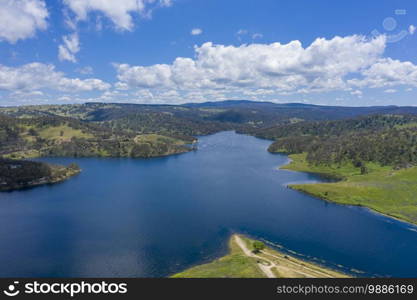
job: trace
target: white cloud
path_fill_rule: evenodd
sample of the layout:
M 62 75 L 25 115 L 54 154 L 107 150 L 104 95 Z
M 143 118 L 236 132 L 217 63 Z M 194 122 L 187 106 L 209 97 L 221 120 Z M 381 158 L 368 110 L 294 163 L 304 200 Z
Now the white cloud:
M 233 46 L 215 45 L 211 43 L 207 43 L 195 48 L 196 59 L 178 57 L 172 64 L 163 64 L 148 66 L 132 66 L 125 64 L 115 64 L 119 81 L 131 88 L 166 89 L 175 89 L 189 92 L 201 89 L 221 90 L 228 91 L 248 89 L 266 89 L 273 90 L 277 93 L 305 93 L 315 91 L 342 90 L 348 88 L 344 79 L 346 75 L 362 71 L 378 61 L 384 51 L 386 41 L 384 36 L 369 40 L 361 36 L 336 37 L 330 40 L 321 38 L 317 39 L 309 46 L 304 48 L 299 41 L 293 41 L 287 44 L 278 43 L 242 45 L 238 47 Z
M 77 33 L 72 33 L 74 34 L 67 35 L 63 37 L 63 44 L 59 45 L 58 49 L 59 51 L 58 56 L 60 61 L 62 61 L 67 60 L 75 63 L 77 60 L 75 55 L 80 51 L 80 47 L 79 38 Z
M 236 33 L 238 39 L 241 40 L 242 40 L 243 37 L 249 35 L 249 31 L 246 29 L 239 29 Z M 255 32 L 255 33 L 250 34 L 250 36 L 253 40 L 258 39 L 264 38 L 263 37 L 263 35 L 264 34 Z
M 417 86 L 417 66 L 412 63 L 407 61 L 403 62 L 389 58 L 381 58 L 371 66 L 367 69 L 362 72 L 362 78 L 353 79 L 349 81 L 352 85 L 357 86 L 368 86 L 374 88 L 378 88 L 394 86 L 399 85 L 406 85 Z
M 90 13 L 101 13 L 95 16 L 95 27 L 97 31 L 101 31 L 103 27 L 102 18 L 109 18 L 117 30 L 124 31 L 132 31 L 134 28 L 134 16 L 137 15 L 146 18 L 150 18 L 153 10 L 158 7 L 167 7 L 172 5 L 172 0 L 112 0 L 63 0 L 65 7 L 63 11 L 64 17 L 64 21 L 67 27 L 73 31 L 77 31 L 77 25 L 79 21 L 87 21 Z M 63 37 L 63 44 L 59 45 L 58 50 L 58 56 L 61 61 L 66 61 L 77 62 L 76 55 L 80 50 L 78 34 L 74 33 Z
M 410 25 L 409 28 L 409 34 L 413 35 L 415 32 L 417 28 L 417 27 L 413 25 Z
M 72 91 L 77 91 L 77 92 L 100 90 L 98 91 L 106 90 L 110 88 L 109 84 L 102 81 L 103 80 L 93 78 L 87 79 L 82 80 L 78 78 L 65 78 L 65 77 L 60 80 L 58 87 L 59 90 L 67 91 L 71 92 Z
M 129 88 L 128 84 L 122 82 L 118 82 L 115 84 L 115 88 L 119 90 L 129 90 Z
M 148 66 L 133 66 L 126 64 L 114 64 L 118 75 L 117 88 L 146 90 L 156 99 L 169 98 L 173 101 L 183 102 L 194 97 L 201 99 L 212 100 L 229 98 L 272 99 L 295 94 L 323 93 L 335 91 L 342 91 L 358 97 L 363 97 L 362 88 L 380 88 L 389 93 L 394 91 L 396 86 L 417 87 L 417 65 L 410 62 L 383 57 L 386 45 L 386 36 L 381 36 L 371 39 L 356 35 L 329 39 L 318 38 L 312 44 L 305 47 L 298 41 L 293 41 L 287 44 L 274 43 L 270 44 L 246 44 L 239 46 L 216 45 L 209 42 L 195 48 L 195 58 L 178 57 L 170 64 L 159 64 Z M 166 92 L 176 90 L 179 95 Z
M 134 28 L 133 15 L 138 14 L 144 17 L 149 17 L 153 9 L 157 7 L 166 7 L 171 5 L 173 1 L 167 0 L 119 0 L 115 1 L 103 0 L 64 0 L 64 2 L 75 15 L 78 22 L 79 21 L 86 21 L 90 12 L 100 12 L 110 19 L 117 29 L 130 31 Z
M 193 29 L 192 29 L 190 33 L 195 36 L 196 35 L 201 35 L 203 32 L 203 30 L 199 28 L 195 28 Z
M 32 98 L 40 96 L 44 96 L 44 93 L 41 91 L 36 90 L 32 91 L 22 91 L 18 90 L 13 92 L 9 95 L 13 98 Z
M 398 91 L 395 89 L 387 89 L 383 91 L 386 93 L 395 93 Z
M 82 80 L 78 78 L 71 78 L 65 77 L 63 73 L 55 70 L 53 65 L 35 62 L 18 67 L 8 67 L 0 64 L 0 90 L 15 92 L 24 92 L 28 93 L 32 91 L 38 91 L 42 89 L 47 89 L 72 92 L 81 92 L 99 90 L 106 90 L 110 88 L 110 84 L 106 83 L 99 79 L 91 78 Z
M 259 39 L 263 38 L 263 34 L 259 33 L 255 33 L 253 34 L 252 35 L 252 39 Z
M 90 66 L 84 66 L 86 67 L 78 68 L 76 69 L 76 73 L 77 72 L 84 75 L 90 75 L 94 73 L 94 71 L 92 67 Z
M 248 30 L 244 29 L 239 29 L 236 33 L 237 38 L 240 42 L 242 39 L 242 38 L 248 34 Z
M 0 0 L 0 41 L 5 40 L 11 43 L 15 43 L 19 40 L 23 40 L 34 36 L 37 30 L 45 30 L 47 27 L 48 12 L 44 0 Z
M 353 90 L 355 91 L 351 91 L 350 94 L 356 96 L 361 97 L 363 96 L 363 92 L 360 90 Z
M 70 102 L 74 99 L 72 97 L 65 95 L 61 96 L 57 99 L 59 102 Z

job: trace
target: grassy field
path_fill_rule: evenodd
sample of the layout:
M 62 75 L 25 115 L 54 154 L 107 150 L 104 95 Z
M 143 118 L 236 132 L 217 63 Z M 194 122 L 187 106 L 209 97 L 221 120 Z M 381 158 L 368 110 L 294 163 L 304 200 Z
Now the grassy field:
M 186 143 L 182 140 L 170 137 L 160 135 L 156 134 L 143 134 L 141 135 L 137 135 L 134 139 L 136 143 L 166 143 L 178 145 L 183 145 Z
M 194 267 L 180 273 L 174 275 L 173 278 L 266 278 L 267 276 L 263 269 L 268 269 L 272 278 L 299 278 L 308 277 L 313 278 L 332 277 L 348 277 L 347 275 L 334 271 L 312 263 L 307 262 L 272 249 L 268 247 L 256 254 L 253 253 L 253 244 L 255 241 L 244 236 L 240 235 L 234 235 L 230 238 L 229 245 L 229 254 L 210 263 Z M 250 252 L 248 256 L 238 243 L 236 237 L 245 244 L 246 251 Z
M 341 181 L 331 183 L 309 184 L 293 184 L 289 187 L 329 201 L 342 204 L 364 206 L 368 207 L 378 212 L 410 222 L 417 224 L 417 167 L 407 168 L 409 169 L 394 170 L 390 167 L 383 167 L 373 164 L 367 164 L 369 173 L 364 175 L 360 175 L 360 169 L 347 164 L 340 167 L 334 166 L 330 167 L 324 166 L 311 166 L 307 163 L 303 154 L 289 155 L 293 162 L 281 168 L 284 169 L 321 174 L 325 176 L 342 179 Z
M 61 140 L 65 141 L 70 140 L 74 137 L 79 138 L 93 138 L 94 136 L 90 134 L 86 133 L 83 133 L 81 130 L 75 129 L 66 125 L 62 125 L 58 126 L 51 126 L 39 131 L 39 136 L 44 139 Z

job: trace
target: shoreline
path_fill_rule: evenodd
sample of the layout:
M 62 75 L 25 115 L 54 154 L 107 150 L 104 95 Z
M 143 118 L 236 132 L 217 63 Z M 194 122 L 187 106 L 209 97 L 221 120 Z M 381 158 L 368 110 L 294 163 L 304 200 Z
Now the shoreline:
M 385 213 L 371 207 L 365 206 L 367 205 L 356 204 L 352 204 L 342 203 L 328 199 L 324 198 L 318 196 L 313 193 L 309 193 L 308 191 L 302 190 L 291 186 L 292 184 L 291 185 L 287 185 L 288 188 L 313 197 L 326 202 L 334 204 L 346 206 L 357 207 L 368 210 L 370 212 L 377 215 L 392 219 L 399 222 L 416 227 L 417 227 L 417 222 L 414 223 L 414 222 L 406 220 L 396 216 Z M 305 184 L 309 184 L 313 185 L 318 183 L 302 183 Z M 318 174 L 313 172 L 310 174 Z M 297 172 L 299 171 L 295 171 L 293 172 Z
M 28 160 L 34 159 L 51 158 L 113 158 L 136 159 L 148 159 L 166 157 L 184 154 L 198 150 L 195 146 L 186 148 L 182 149 L 179 151 L 169 152 L 161 154 L 148 156 L 141 156 L 137 157 L 127 156 L 120 156 L 102 155 L 98 155 L 72 156 L 64 155 L 60 156 L 54 155 L 43 155 L 39 153 L 36 155 L 23 155 L 12 157 L 10 156 L 16 153 L 7 153 L 4 157 L 9 159 Z
M 295 185 L 305 185 L 328 184 L 332 184 L 327 182 L 321 183 L 292 183 L 287 185 L 287 187 L 293 190 L 297 191 L 321 200 L 330 203 L 347 206 L 358 207 L 365 209 L 380 216 L 386 217 L 394 220 L 400 222 L 410 225 L 414 227 L 417 226 L 417 221 L 413 222 L 413 221 L 401 218 L 402 217 L 395 216 L 366 205 L 351 203 L 344 203 L 332 200 L 327 198 L 321 197 L 316 194 L 300 188 L 295 187 Z M 291 168 L 291 164 L 294 160 L 290 158 L 288 154 L 282 153 L 278 153 L 281 154 L 287 155 L 288 161 L 283 165 L 277 167 L 278 170 L 285 170 L 295 172 L 300 172 L 317 175 L 325 178 L 337 180 L 336 182 L 342 182 L 346 180 L 346 178 L 339 178 L 330 174 L 311 171 L 307 171 L 295 169 Z
M 50 180 L 46 179 L 40 179 L 35 181 L 28 184 L 15 186 L 13 187 L 0 187 L 0 193 L 3 192 L 10 192 L 24 190 L 46 185 L 52 185 L 60 183 L 70 179 L 75 176 L 80 174 L 82 169 L 78 170 L 71 170 L 65 167 L 63 167 L 67 169 L 67 174 L 64 176 L 60 176 L 56 178 L 51 178 Z

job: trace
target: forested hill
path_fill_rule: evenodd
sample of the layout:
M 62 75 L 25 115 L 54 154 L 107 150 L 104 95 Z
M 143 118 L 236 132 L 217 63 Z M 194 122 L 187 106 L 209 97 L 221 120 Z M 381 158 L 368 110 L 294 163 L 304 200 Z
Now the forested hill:
M 187 152 L 193 148 L 185 145 L 194 141 L 194 137 L 171 137 L 154 134 L 137 134 L 133 132 L 111 129 L 98 123 L 85 122 L 72 118 L 55 116 L 15 117 L 0 115 L 0 156 L 17 159 L 44 156 L 91 157 L 152 157 Z
M 307 160 L 310 164 L 321 165 L 343 164 L 349 161 L 359 167 L 368 162 L 373 162 L 381 165 L 402 168 L 417 165 L 417 117 L 413 115 L 372 115 L 351 119 L 334 121 L 314 122 L 303 122 L 295 124 L 277 126 L 262 130 L 252 130 L 252 134 L 260 137 L 277 140 L 268 148 L 272 152 L 283 152 L 291 154 L 306 153 Z
M 325 121 L 316 121 L 298 122 L 290 124 L 280 124 L 275 126 L 264 128 L 251 128 L 247 129 L 247 132 L 262 138 L 274 140 L 280 138 L 291 136 L 339 136 L 352 131 L 377 131 L 396 127 L 398 128 L 405 125 L 410 126 L 417 121 L 417 115 L 405 114 L 400 115 L 390 114 L 378 114 L 376 115 L 367 115 L 348 119 Z
M 371 107 L 349 107 L 323 106 L 300 104 L 277 104 L 269 102 L 259 102 L 230 100 L 218 102 L 195 103 L 180 105 L 155 105 L 133 104 L 101 103 L 88 103 L 84 104 L 27 106 L 0 108 L 0 112 L 14 117 L 55 116 L 68 117 L 87 122 L 93 122 L 112 123 L 112 126 L 121 126 L 125 128 L 127 122 L 135 130 L 143 131 L 147 133 L 156 133 L 155 131 L 167 130 L 173 132 L 192 135 L 207 134 L 220 130 L 230 128 L 235 128 L 239 125 L 248 125 L 252 127 L 269 127 L 279 124 L 287 124 L 302 121 L 312 121 L 335 120 L 353 118 L 359 116 L 374 114 L 417 114 L 417 107 L 401 107 L 393 106 Z
M 13 160 L 0 158 L 0 191 L 5 191 L 36 186 L 39 185 L 59 182 L 79 173 L 80 171 L 79 167 L 75 164 L 71 164 L 67 167 L 57 165 L 53 165 L 41 162 L 36 162 L 21 160 Z

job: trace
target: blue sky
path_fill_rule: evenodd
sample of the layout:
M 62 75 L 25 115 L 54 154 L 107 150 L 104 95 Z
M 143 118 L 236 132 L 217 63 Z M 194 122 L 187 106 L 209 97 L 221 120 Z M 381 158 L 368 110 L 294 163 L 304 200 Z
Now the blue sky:
M 107 0 L 0 0 L 0 105 L 53 104 L 80 103 L 88 101 L 146 103 L 177 103 L 240 99 L 282 102 L 301 102 L 317 104 L 357 106 L 368 105 L 416 105 L 417 75 L 417 4 L 414 0 L 400 1 L 261 0 L 257 1 L 241 0 Z

